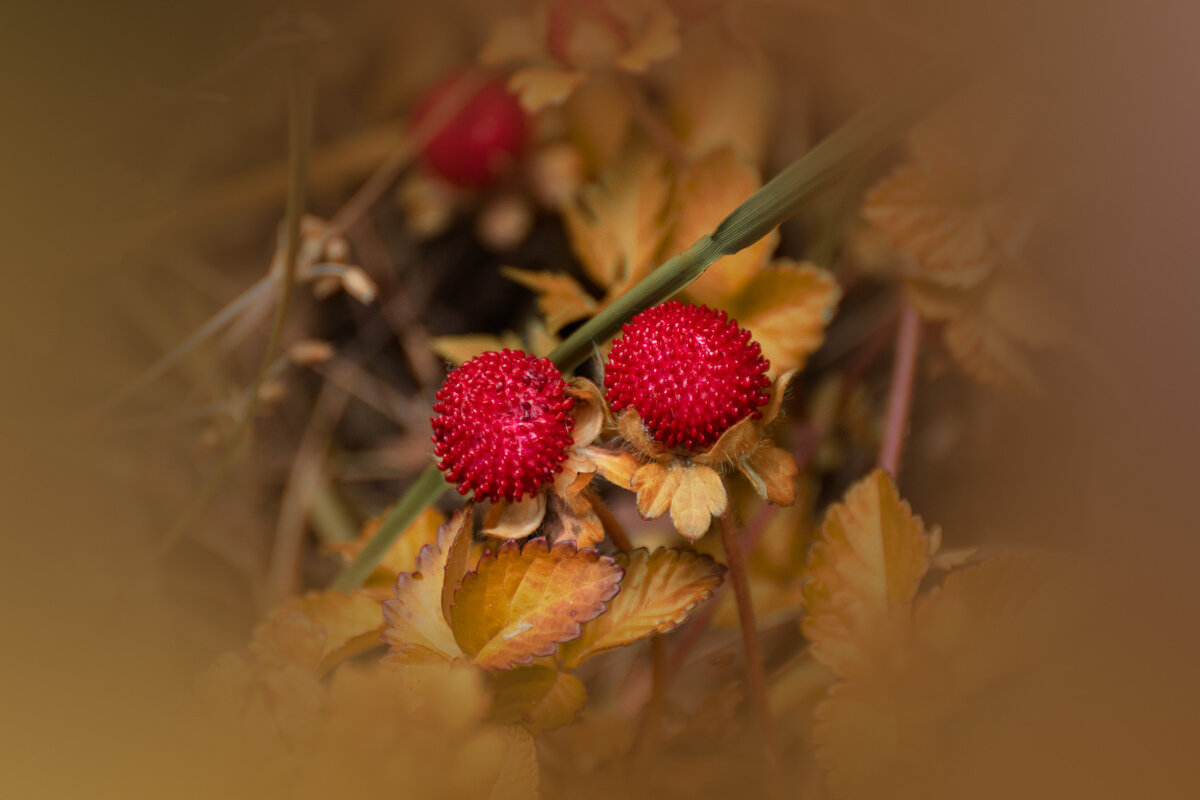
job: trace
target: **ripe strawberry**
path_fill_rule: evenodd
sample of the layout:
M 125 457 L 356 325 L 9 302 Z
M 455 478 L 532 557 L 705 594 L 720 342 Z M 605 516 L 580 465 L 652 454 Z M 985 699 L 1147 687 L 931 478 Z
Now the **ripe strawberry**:
M 621 336 L 613 344 L 604 379 L 607 400 L 615 413 L 631 407 L 640 415 L 650 436 L 666 446 L 692 450 L 706 450 L 733 424 L 748 416 L 761 417 L 758 408 L 768 402 L 768 361 L 762 356 L 760 346 L 723 311 L 673 301 L 644 310 L 623 327 Z
M 484 353 L 451 372 L 436 396 L 433 440 L 441 469 L 462 495 L 473 489 L 477 498 L 514 501 L 533 494 L 560 472 L 572 440 L 574 400 L 565 395 L 566 386 L 559 370 L 547 359 L 508 349 Z
M 527 123 L 526 116 L 516 97 L 508 92 L 502 80 L 487 80 L 432 139 L 422 152 L 423 159 L 433 171 L 450 182 L 467 187 L 483 187 L 498 176 L 505 166 L 518 156 L 524 147 Z M 478 80 L 469 72 L 457 72 L 443 79 L 430 88 L 416 106 L 412 118 L 414 127 L 444 104 L 466 80 Z

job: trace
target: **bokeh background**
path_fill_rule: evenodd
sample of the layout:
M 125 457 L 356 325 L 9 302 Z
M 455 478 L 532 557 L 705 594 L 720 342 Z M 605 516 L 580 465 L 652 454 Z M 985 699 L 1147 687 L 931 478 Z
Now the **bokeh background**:
M 278 405 L 200 523 L 219 547 L 181 547 L 164 563 L 146 556 L 214 458 L 205 428 L 153 425 L 113 431 L 88 413 L 265 269 L 282 209 L 281 190 L 203 208 L 214 185 L 283 159 L 286 145 L 283 47 L 247 51 L 281 8 L 263 2 L 10 4 L 2 34 L 4 283 L 0 296 L 0 429 L 3 433 L 3 678 L 1 786 L 9 797 L 186 797 L 205 792 L 192 778 L 207 756 L 187 744 L 185 693 L 195 672 L 223 650 L 239 646 L 269 600 L 247 575 L 261 575 L 287 470 L 312 400 Z M 1200 7 L 1186 2 L 915 3 L 747 1 L 729 5 L 772 54 L 780 106 L 767 172 L 797 156 L 895 74 L 913 66 L 912 37 L 981 51 L 997 46 L 1020 67 L 1039 128 L 1027 160 L 1043 171 L 1054 209 L 1037 254 L 1087 343 L 1086 354 L 1054 363 L 1041 399 L 1014 398 L 967 384 L 924 379 L 918 386 L 902 491 L 922 515 L 965 542 L 1033 544 L 1061 550 L 1105 576 L 1095 604 L 1063 649 L 1071 656 L 1016 713 L 979 718 L 959 755 L 979 776 L 979 797 L 1188 797 L 1200 790 L 1191 761 L 1200 742 L 1197 479 L 1200 438 L 1197 211 L 1200 207 L 1200 113 L 1195 84 Z M 316 150 L 371 132 L 384 138 L 428 82 L 475 53 L 490 21 L 512 4 L 462 1 L 439 4 L 363 1 L 308 6 L 322 21 L 313 42 L 296 45 L 317 76 Z M 438 248 L 416 251 L 382 219 L 387 245 L 411 250 L 391 291 L 412 291 L 421 302 L 398 316 L 446 334 L 497 328 L 526 297 L 495 275 L 502 258 L 470 243 L 470 222 Z M 333 212 L 373 167 L 381 144 L 360 138 L 356 162 L 312 183 L 311 206 L 318 215 Z M 190 364 L 187 380 L 224 381 L 229 395 L 253 373 L 258 350 L 251 346 Z M 334 338 L 369 314 L 349 301 L 331 310 L 304 296 L 295 318 Z M 361 491 L 365 502 L 393 497 L 422 456 L 397 444 L 388 466 L 397 478 Z M 372 437 L 370 424 L 350 419 L 348 436 Z M 710 14 L 716 2 L 682 2 L 680 8 Z M 554 244 L 553 224 L 541 218 L 542 240 Z M 403 394 L 412 375 L 389 375 Z M 319 563 L 302 580 L 324 581 Z

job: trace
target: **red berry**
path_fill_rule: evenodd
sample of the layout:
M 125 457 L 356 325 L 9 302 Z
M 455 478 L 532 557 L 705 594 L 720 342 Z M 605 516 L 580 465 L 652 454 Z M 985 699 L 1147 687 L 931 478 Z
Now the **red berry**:
M 447 480 L 456 483 L 461 494 L 474 490 L 476 497 L 513 501 L 535 493 L 558 473 L 571 445 L 574 419 L 569 413 L 575 402 L 565 394 L 566 386 L 559 370 L 547 359 L 508 349 L 498 352 L 483 353 L 450 373 L 437 395 L 432 422 L 436 455 Z
M 705 450 L 735 423 L 748 416 L 761 417 L 760 407 L 768 402 L 768 361 L 762 356 L 760 346 L 723 311 L 673 301 L 644 310 L 623 327 L 621 337 L 614 342 L 606 369 L 604 381 L 608 403 L 616 413 L 631 407 L 640 415 L 651 437 L 664 445 L 690 450 Z
M 431 169 L 450 182 L 468 187 L 481 187 L 491 182 L 524 148 L 526 132 L 526 116 L 516 97 L 509 93 L 502 80 L 486 80 L 434 137 L 420 154 Z M 411 118 L 413 127 L 450 101 L 462 101 L 452 96 L 468 82 L 480 80 L 474 73 L 460 72 L 451 75 L 435 84 L 418 103 Z

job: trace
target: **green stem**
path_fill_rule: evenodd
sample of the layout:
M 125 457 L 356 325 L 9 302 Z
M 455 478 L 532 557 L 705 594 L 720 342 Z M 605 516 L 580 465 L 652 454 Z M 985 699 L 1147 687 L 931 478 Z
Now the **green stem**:
M 712 234 L 704 236 L 682 253 L 671 258 L 578 329 L 550 354 L 551 360 L 564 371 L 573 370 L 594 352 L 596 347 L 615 335 L 632 316 L 675 295 L 696 279 L 716 260 L 750 246 L 791 216 L 804 204 L 849 170 L 878 154 L 921 116 L 968 72 L 960 65 L 942 64 L 918 77 L 907 89 L 861 112 L 758 190 L 723 220 Z M 433 465 L 422 474 L 380 526 L 371 542 L 337 577 L 330 588 L 346 592 L 358 588 L 391 545 L 425 508 L 433 504 L 448 487 Z

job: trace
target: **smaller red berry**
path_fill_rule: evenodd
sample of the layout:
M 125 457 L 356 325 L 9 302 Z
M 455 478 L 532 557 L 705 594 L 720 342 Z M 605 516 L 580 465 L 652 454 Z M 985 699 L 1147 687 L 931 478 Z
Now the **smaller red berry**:
M 606 368 L 604 383 L 608 402 L 615 413 L 630 407 L 637 411 L 651 437 L 666 446 L 692 450 L 705 450 L 735 423 L 749 416 L 760 418 L 759 407 L 768 402 L 768 361 L 762 356 L 759 344 L 723 311 L 672 301 L 644 310 L 623 327 L 621 336 L 614 342 Z
M 433 171 L 450 182 L 467 187 L 481 187 L 490 183 L 522 150 L 525 144 L 527 122 L 525 113 L 516 97 L 509 93 L 502 80 L 486 80 L 430 141 L 420 155 Z M 456 72 L 433 85 L 416 105 L 411 123 L 414 128 L 447 102 L 447 98 L 467 81 L 479 79 L 469 72 Z
M 508 349 L 484 353 L 451 372 L 437 394 L 432 423 L 436 455 L 441 459 L 439 467 L 463 495 L 473 490 L 478 498 L 515 501 L 534 494 L 560 471 L 572 442 L 574 400 L 565 395 L 566 385 L 559 370 L 547 359 Z

